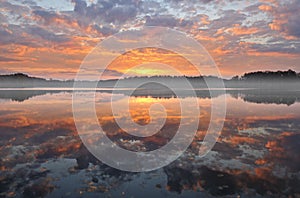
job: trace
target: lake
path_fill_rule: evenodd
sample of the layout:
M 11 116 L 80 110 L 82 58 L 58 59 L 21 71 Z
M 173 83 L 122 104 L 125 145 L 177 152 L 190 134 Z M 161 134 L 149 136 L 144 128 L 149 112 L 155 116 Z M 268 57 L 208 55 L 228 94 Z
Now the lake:
M 83 144 L 77 132 L 73 118 L 72 105 L 72 92 L 68 90 L 48 90 L 0 90 L 0 97 L 0 197 L 143 197 L 212 197 L 216 196 L 233 197 L 300 197 L 300 114 L 299 91 L 281 93 L 247 90 L 228 90 L 226 95 L 227 113 L 222 132 L 212 150 L 204 157 L 198 157 L 199 148 L 207 130 L 210 119 L 211 101 L 220 102 L 221 95 L 216 91 L 210 97 L 204 90 L 198 90 L 197 97 L 200 106 L 199 125 L 193 141 L 183 155 L 169 165 L 154 171 L 139 173 L 121 171 L 110 167 L 106 165 L 93 156 Z M 152 119 L 148 111 L 151 105 L 158 103 L 163 105 L 167 113 L 167 119 L 161 130 L 155 135 L 143 138 L 134 137 L 120 129 L 112 115 L 110 107 L 110 90 L 98 90 L 96 94 L 96 110 L 99 122 L 109 138 L 118 145 L 128 150 L 144 152 L 160 148 L 171 140 L 180 123 L 181 115 L 178 105 L 178 98 L 171 94 L 155 94 L 142 91 L 130 96 L 126 94 L 126 90 L 120 90 L 113 102 L 122 109 L 122 105 L 128 100 L 130 101 L 130 115 L 135 122 L 143 126 L 156 119 L 165 116 L 159 110 L 151 112 Z M 188 92 L 182 92 L 181 99 L 187 102 L 192 99 Z M 121 112 L 117 115 L 122 119 L 126 114 Z

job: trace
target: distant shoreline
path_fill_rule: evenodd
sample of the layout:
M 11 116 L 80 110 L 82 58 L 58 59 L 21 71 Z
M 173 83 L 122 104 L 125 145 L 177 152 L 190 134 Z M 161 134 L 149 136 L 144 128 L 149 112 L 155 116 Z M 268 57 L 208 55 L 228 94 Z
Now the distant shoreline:
M 213 76 L 199 76 L 195 77 L 185 76 L 162 76 L 140 77 L 132 77 L 116 80 L 115 79 L 109 80 L 105 80 L 97 82 L 93 81 L 84 81 L 76 82 L 76 87 L 84 88 L 87 89 L 96 87 L 105 89 L 108 88 L 115 88 L 119 89 L 124 88 L 135 88 L 136 85 L 141 84 L 140 88 L 161 90 L 167 88 L 162 84 L 168 85 L 169 88 L 180 89 L 185 88 L 184 84 L 188 81 L 193 89 L 221 88 L 230 89 L 240 89 L 244 88 L 263 89 L 276 89 L 280 90 L 285 89 L 289 89 L 294 90 L 300 88 L 300 74 L 292 70 L 285 71 L 279 71 L 273 72 L 269 71 L 261 72 L 262 71 L 247 73 L 240 77 L 236 76 L 229 80 L 227 79 L 223 79 Z M 65 89 L 74 87 L 74 80 L 60 81 L 62 80 L 50 80 L 34 77 L 21 73 L 15 73 L 17 74 L 5 75 L 0 75 L 0 88 L 56 88 Z

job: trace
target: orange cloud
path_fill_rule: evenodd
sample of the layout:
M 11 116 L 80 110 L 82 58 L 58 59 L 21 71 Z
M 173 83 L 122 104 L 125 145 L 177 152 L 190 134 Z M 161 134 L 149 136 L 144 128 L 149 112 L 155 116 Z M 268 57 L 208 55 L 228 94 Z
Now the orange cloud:
M 231 33 L 233 35 L 241 36 L 243 35 L 247 35 L 254 34 L 260 31 L 258 30 L 260 29 L 253 27 L 249 27 L 251 28 L 245 27 L 240 26 L 242 25 L 236 24 L 235 23 L 234 27 L 227 29 L 227 31 Z
M 232 136 L 234 137 L 232 137 L 225 141 L 235 146 L 241 144 L 247 143 L 248 144 L 254 144 L 258 142 L 258 140 L 250 137 Z
M 264 4 L 265 5 L 260 5 L 259 8 L 260 10 L 268 12 L 273 10 L 273 6 L 268 5 Z
M 201 17 L 201 21 L 200 19 L 202 25 L 208 25 L 212 22 L 210 22 L 208 16 L 205 15 Z
M 224 48 L 224 47 L 221 46 L 213 50 L 213 54 L 214 53 L 218 55 L 224 55 L 232 53 L 232 51 Z
M 168 65 L 174 68 L 184 75 L 199 75 L 199 72 L 196 67 L 183 57 L 170 51 L 162 49 L 154 48 L 145 48 L 129 51 L 115 59 L 108 67 L 109 70 L 114 70 L 123 73 L 131 72 L 130 71 L 131 68 L 139 65 L 151 63 L 156 63 Z M 152 64 L 152 68 L 147 71 L 137 70 L 134 71 L 136 75 L 149 75 L 147 76 L 156 75 L 176 75 L 176 73 L 169 73 L 173 71 L 171 70 L 157 66 L 157 68 L 154 68 L 156 64 Z
M 284 20 L 273 20 L 272 23 L 269 24 L 270 29 L 273 30 L 279 31 L 282 30 L 282 24 L 286 23 L 285 22 Z

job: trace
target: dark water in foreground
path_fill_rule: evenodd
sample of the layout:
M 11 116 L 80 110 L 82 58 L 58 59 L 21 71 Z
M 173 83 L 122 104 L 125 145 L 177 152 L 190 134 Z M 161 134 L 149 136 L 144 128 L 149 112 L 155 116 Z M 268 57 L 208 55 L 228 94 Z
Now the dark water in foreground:
M 0 197 L 202 197 L 224 196 L 229 197 L 300 197 L 300 104 L 293 94 L 282 96 L 274 94 L 243 94 L 235 93 L 227 94 L 227 115 L 222 133 L 213 149 L 209 154 L 202 158 L 197 155 L 200 144 L 205 134 L 210 117 L 211 99 L 204 94 L 197 93 L 201 111 L 199 128 L 193 142 L 184 154 L 170 165 L 155 171 L 143 173 L 132 173 L 116 170 L 105 165 L 93 157 L 82 143 L 77 133 L 73 119 L 72 110 L 72 94 L 68 92 L 44 91 L 36 92 L 28 91 L 16 92 L 0 91 Z M 166 144 L 170 140 L 162 134 L 174 133 L 181 119 L 177 99 L 169 95 L 157 97 L 146 96 L 142 94 L 131 98 L 130 111 L 133 120 L 142 125 L 148 123 L 150 119 L 148 109 L 151 105 L 158 102 L 166 107 L 168 114 L 168 120 L 160 135 L 142 140 L 131 140 L 126 133 L 120 131 L 110 114 L 108 102 L 110 92 L 98 92 L 96 106 L 100 124 L 111 139 L 130 150 L 145 150 Z M 119 98 L 113 102 L 121 106 L 127 98 L 126 94 L 120 93 Z M 212 99 L 218 102 L 219 98 L 217 93 Z M 154 116 L 161 116 L 160 112 L 154 112 Z M 190 100 L 189 96 L 185 96 L 183 100 Z

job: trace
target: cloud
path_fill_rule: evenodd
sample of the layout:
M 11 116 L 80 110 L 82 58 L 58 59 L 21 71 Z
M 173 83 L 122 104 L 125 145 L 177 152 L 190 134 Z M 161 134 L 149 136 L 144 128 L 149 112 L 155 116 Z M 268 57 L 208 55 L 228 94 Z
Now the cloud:
M 31 0 L 25 0 L 21 2 L 24 4 L 26 4 L 30 6 L 37 6 L 37 3 L 35 1 Z
M 35 43 L 35 42 L 28 38 L 26 32 L 27 32 L 26 27 L 22 27 L 18 25 L 8 24 L 0 24 L 0 44 L 4 46 L 7 45 L 15 44 L 19 45 L 32 46 L 30 47 L 37 46 Z
M 247 18 L 247 15 L 243 13 L 239 12 L 235 10 L 226 10 L 219 13 L 221 16 L 221 17 L 217 19 L 212 21 L 210 28 L 212 28 L 215 30 L 222 28 L 227 28 L 231 27 L 236 24 L 240 24 L 241 25 L 243 21 Z
M 0 21 L 3 23 L 7 23 L 8 22 L 6 16 L 1 13 L 0 14 Z
M 12 58 L 11 58 L 0 56 L 0 62 L 16 62 L 20 61 L 20 60 Z
M 261 5 L 258 7 L 260 10 L 269 12 L 273 10 L 273 6 L 268 5 L 264 4 L 262 5 Z
M 12 42 L 13 41 L 11 37 L 12 33 L 11 31 L 10 31 L 6 28 L 2 26 L 0 26 L 0 43 L 3 44 L 8 44 Z
M 278 44 L 272 44 L 274 43 L 268 44 L 250 44 L 251 48 L 254 49 L 259 52 L 275 52 L 289 54 L 299 54 L 300 52 L 300 44 L 294 43 L 290 42 L 292 43 Z
M 34 16 L 38 17 L 38 20 L 43 20 L 46 26 L 47 25 L 51 25 L 51 23 L 57 23 L 61 20 L 62 21 L 66 21 L 65 24 L 67 24 L 71 22 L 71 20 L 64 16 L 52 11 L 38 10 L 33 10 L 32 13 Z
M 267 12 L 271 15 L 273 19 L 269 26 L 271 30 L 277 31 L 283 34 L 287 39 L 291 39 L 295 40 L 300 38 L 300 11 L 299 13 L 300 8 L 300 4 L 299 0 L 291 0 L 293 1 L 288 1 L 283 3 L 276 7 L 265 5 L 260 6 L 259 9 L 260 9 Z
M 169 16 L 171 15 L 167 16 L 156 16 L 152 17 L 148 16 L 146 17 L 146 21 L 145 25 L 150 26 L 158 26 L 171 27 L 175 27 L 179 25 L 179 21 L 173 16 Z
M 191 4 L 196 4 L 194 3 L 203 4 L 207 4 L 213 2 L 217 2 L 214 0 L 164 0 L 167 2 L 172 2 L 176 4 L 180 3 Z
M 86 2 L 82 0 L 72 0 L 75 4 L 74 9 L 74 11 L 78 16 L 87 18 L 93 21 L 98 22 L 102 21 L 110 23 L 112 22 L 115 23 L 123 23 L 133 18 L 137 15 L 138 9 L 137 1 L 131 0 L 124 0 L 108 1 L 100 0 L 96 2 L 98 3 L 92 3 L 88 6 Z
M 28 28 L 29 32 L 34 36 L 37 36 L 45 40 L 59 43 L 64 42 L 70 41 L 70 38 L 65 35 L 56 34 L 45 29 L 37 26 L 33 26 Z
M 114 29 L 107 26 L 104 26 L 100 27 L 99 25 L 95 24 L 91 26 L 91 28 L 98 32 L 98 33 L 103 35 L 104 36 L 109 36 L 115 33 L 117 33 L 117 30 Z
M 75 12 L 81 14 L 81 15 L 85 15 L 86 14 L 87 4 L 85 1 L 81 0 L 73 0 L 71 1 L 75 3 L 74 10 Z
M 244 35 L 248 35 L 256 33 L 260 30 L 259 29 L 255 27 L 245 27 L 238 24 L 235 24 L 234 27 L 227 29 L 227 32 L 228 30 L 231 34 L 240 36 Z
M 1 11 L 0 16 L 0 49 L 3 57 L 30 61 L 31 66 L 35 64 L 33 72 L 37 72 L 39 68 L 50 66 L 56 70 L 51 73 L 56 75 L 60 72 L 64 72 L 69 65 L 74 68 L 79 65 L 84 56 L 100 41 L 113 34 L 126 29 L 144 26 L 163 26 L 173 28 L 184 32 L 196 39 L 209 51 L 223 72 L 227 73 L 232 72 L 239 66 L 239 71 L 246 70 L 252 65 L 277 65 L 282 64 L 289 67 L 300 61 L 296 56 L 300 54 L 299 40 L 300 36 L 300 5 L 299 0 L 284 1 L 270 0 L 254 0 L 245 4 L 235 0 L 111 0 L 99 0 L 95 1 L 79 0 L 71 0 L 74 6 L 65 11 L 53 4 L 53 8 L 46 8 L 38 0 L 23 0 L 23 4 L 12 1 L 2 0 L 0 4 Z M 23 62 L 8 62 L 7 64 L 15 70 L 22 68 Z M 49 54 L 60 54 L 60 59 L 56 61 L 49 59 Z M 272 61 L 271 57 L 276 55 Z M 47 61 L 47 66 L 43 65 Z M 47 69 L 46 73 L 51 71 Z
M 117 6 L 119 7 L 114 7 L 109 11 L 107 12 L 106 17 L 106 22 L 117 22 L 121 23 L 125 22 L 130 19 L 134 18 L 136 16 L 137 12 L 136 8 L 133 6 Z
M 30 9 L 30 8 L 26 6 L 9 3 L 8 1 L 0 1 L 0 6 L 2 10 L 2 11 L 7 12 L 11 13 L 10 14 L 10 16 L 17 17 L 31 10 Z
M 182 18 L 178 18 L 172 15 L 158 15 L 154 16 L 147 16 L 145 17 L 146 21 L 145 25 L 148 26 L 158 26 L 174 28 L 185 29 L 192 26 L 194 23 L 193 21 L 184 19 Z

